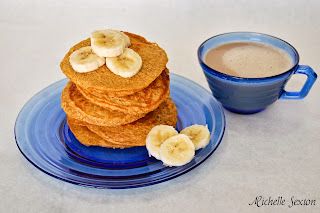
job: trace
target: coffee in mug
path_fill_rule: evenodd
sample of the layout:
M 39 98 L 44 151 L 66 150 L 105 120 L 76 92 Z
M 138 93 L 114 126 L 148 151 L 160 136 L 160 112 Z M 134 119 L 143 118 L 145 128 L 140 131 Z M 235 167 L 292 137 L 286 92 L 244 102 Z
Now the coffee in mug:
M 264 34 L 252 32 L 233 32 L 214 36 L 208 39 L 201 44 L 198 50 L 198 58 L 207 80 L 213 95 L 227 109 L 234 112 L 247 114 L 261 111 L 279 99 L 300 99 L 305 98 L 316 80 L 317 75 L 310 66 L 303 65 L 299 65 L 299 54 L 293 46 L 286 42 L 276 37 Z M 290 77 L 295 74 L 303 74 L 307 76 L 307 80 L 302 88 L 299 92 L 286 91 L 284 88 Z
M 229 75 L 238 77 L 251 78 L 261 78 L 278 75 L 287 71 L 293 66 L 293 62 L 292 58 L 289 54 L 282 50 L 278 48 L 268 45 L 260 43 L 254 42 L 234 42 L 230 43 L 223 44 L 213 48 L 206 53 L 204 61 L 210 67 L 222 73 Z

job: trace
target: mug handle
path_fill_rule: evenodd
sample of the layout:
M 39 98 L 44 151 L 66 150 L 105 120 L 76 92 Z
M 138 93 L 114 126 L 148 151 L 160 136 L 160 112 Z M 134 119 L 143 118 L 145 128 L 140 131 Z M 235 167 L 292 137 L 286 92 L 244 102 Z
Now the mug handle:
M 280 99 L 302 99 L 307 96 L 311 88 L 315 82 L 317 78 L 317 74 L 314 72 L 312 68 L 306 65 L 299 65 L 298 67 L 293 74 L 303 74 L 307 75 L 307 79 L 304 85 L 301 90 L 302 91 L 296 92 L 290 92 L 283 90 L 283 92 L 279 98 Z

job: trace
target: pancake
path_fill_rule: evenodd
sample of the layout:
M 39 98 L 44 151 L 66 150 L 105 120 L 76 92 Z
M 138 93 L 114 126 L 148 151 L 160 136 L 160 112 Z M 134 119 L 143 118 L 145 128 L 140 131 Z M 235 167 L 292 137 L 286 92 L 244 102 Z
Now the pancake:
M 148 41 L 143 37 L 132 33 L 126 32 L 124 32 L 125 34 L 129 36 L 131 44 L 132 43 L 138 43 L 149 44 L 159 46 L 155 43 L 153 43 Z
M 169 86 L 170 79 L 169 78 L 169 72 L 166 68 L 159 77 L 147 87 L 144 89 L 131 95 L 119 97 L 109 97 L 106 95 L 96 93 L 96 94 L 91 93 L 79 86 L 77 86 L 78 90 L 82 93 L 83 96 L 91 101 L 96 104 L 102 107 L 129 113 L 136 113 L 145 114 L 156 109 L 160 104 L 164 100 L 168 97 L 170 93 Z
M 83 121 L 90 124 L 105 126 L 109 126 L 120 125 L 132 122 L 144 116 L 146 114 L 131 113 L 127 113 L 103 108 L 93 103 L 84 97 L 78 90 L 75 84 L 69 81 L 67 85 L 64 89 L 61 96 L 61 105 L 67 115 L 78 120 Z
M 108 127 L 104 126 L 88 125 L 87 127 L 93 132 L 98 135 L 105 140 L 115 143 L 119 143 L 127 145 L 141 146 L 145 146 L 145 140 L 148 134 L 153 127 L 160 124 L 165 125 L 169 125 L 175 127 L 177 120 L 177 109 L 171 98 L 167 98 L 157 109 L 149 113 L 144 117 L 134 122 L 128 124 L 117 126 L 110 126 Z
M 127 148 L 132 146 L 128 146 L 119 144 L 115 144 L 111 142 L 109 142 L 103 139 L 88 129 L 87 127 L 78 125 L 69 121 L 69 118 L 67 121 L 71 131 L 78 140 L 78 141 L 87 146 L 97 146 L 115 148 Z
M 75 51 L 83 47 L 92 45 L 90 38 L 80 42 L 70 49 L 60 64 L 61 69 L 70 80 L 64 89 L 61 96 L 61 105 L 67 115 L 67 119 L 70 129 L 78 140 L 83 144 L 87 146 L 96 146 L 118 148 L 125 148 L 137 146 L 145 146 L 146 136 L 153 127 L 161 124 L 175 126 L 177 121 L 177 108 L 169 96 L 170 92 L 169 85 L 170 81 L 169 76 L 169 71 L 166 67 L 168 60 L 166 53 L 155 43 L 151 43 L 141 36 L 126 32 L 123 32 L 130 37 L 130 48 L 139 54 L 142 59 L 142 66 L 139 72 L 135 75 L 129 78 L 124 78 L 113 73 L 104 65 L 93 71 L 84 73 L 79 73 L 74 70 L 69 61 L 69 56 Z
M 108 69 L 106 65 L 104 65 L 93 71 L 85 73 L 79 73 L 74 70 L 73 69 L 69 61 L 70 54 L 79 49 L 86 46 L 90 46 L 91 42 L 90 38 L 80 42 L 70 49 L 68 53 L 65 56 L 60 65 L 61 69 L 64 73 L 71 81 L 90 92 L 97 93 L 104 93 L 110 96 L 117 97 L 132 94 L 145 88 L 159 76 L 166 67 L 168 59 L 165 51 L 155 44 L 146 41 L 143 37 L 129 33 L 125 33 L 130 37 L 131 44 L 129 47 L 138 53 L 142 59 L 142 67 L 137 74 L 130 78 L 124 78 L 115 74 Z

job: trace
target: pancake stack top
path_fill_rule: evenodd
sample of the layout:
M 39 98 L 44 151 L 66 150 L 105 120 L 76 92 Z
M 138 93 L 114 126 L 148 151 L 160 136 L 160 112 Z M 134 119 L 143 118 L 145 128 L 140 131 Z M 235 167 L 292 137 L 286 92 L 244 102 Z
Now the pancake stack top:
M 130 39 L 131 45 L 128 47 L 139 54 L 142 60 L 142 66 L 138 73 L 131 77 L 125 78 L 115 74 L 105 65 L 101 66 L 93 71 L 82 73 L 75 71 L 70 63 L 69 57 L 75 51 L 91 45 L 90 38 L 79 43 L 72 47 L 61 62 L 61 68 L 64 73 L 70 80 L 62 92 L 61 101 L 61 105 L 67 115 L 67 122 L 72 132 L 79 141 L 88 146 L 90 145 L 117 148 L 124 148 L 136 146 L 145 146 L 145 139 L 150 130 L 155 126 L 161 124 L 175 126 L 177 119 L 177 110 L 175 105 L 169 97 L 170 92 L 169 87 L 169 71 L 166 66 L 168 60 L 165 51 L 156 44 L 149 42 L 144 38 L 135 34 L 124 32 Z

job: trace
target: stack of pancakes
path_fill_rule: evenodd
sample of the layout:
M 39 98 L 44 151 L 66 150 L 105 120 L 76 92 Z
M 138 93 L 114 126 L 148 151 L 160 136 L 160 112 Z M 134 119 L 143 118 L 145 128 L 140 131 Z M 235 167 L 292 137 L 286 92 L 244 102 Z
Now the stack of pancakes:
M 104 65 L 93 71 L 85 73 L 78 73 L 72 67 L 69 61 L 69 57 L 71 53 L 83 47 L 92 45 L 90 39 L 85 40 L 72 47 L 66 55 L 61 63 L 61 68 L 64 73 L 70 80 L 62 92 L 61 101 L 61 105 L 67 115 L 67 122 L 72 132 L 79 141 L 88 146 L 90 145 L 117 148 L 124 148 L 136 146 L 145 146 L 145 139 L 150 130 L 156 125 L 168 125 L 175 126 L 177 119 L 177 110 L 175 105 L 169 96 L 169 71 L 166 66 L 168 60 L 165 51 L 156 44 L 148 42 L 145 38 L 131 33 L 124 33 L 129 36 L 131 44 L 129 47 L 138 53 L 142 59 L 142 68 L 138 73 L 130 78 L 124 78 L 113 73 Z

